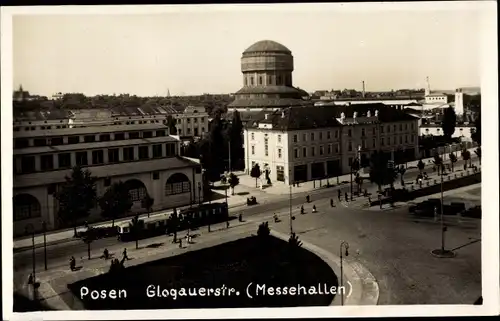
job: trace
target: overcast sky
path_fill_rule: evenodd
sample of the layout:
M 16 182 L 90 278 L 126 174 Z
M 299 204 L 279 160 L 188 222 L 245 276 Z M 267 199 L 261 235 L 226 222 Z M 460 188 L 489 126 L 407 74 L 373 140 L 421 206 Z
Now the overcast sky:
M 141 14 L 112 15 L 108 14 L 62 15 L 19 15 L 13 17 L 13 86 L 18 87 L 21 83 L 25 89 L 35 94 L 51 95 L 56 92 L 81 92 L 88 95 L 122 93 L 141 95 L 166 95 L 168 89 L 171 95 L 236 92 L 242 85 L 240 63 L 241 53 L 255 42 L 265 39 L 277 41 L 292 50 L 295 62 L 294 85 L 310 91 L 325 89 L 361 88 L 361 81 L 365 80 L 367 91 L 406 88 L 423 88 L 428 75 L 433 89 L 454 89 L 459 87 L 480 85 L 481 16 L 484 10 L 478 8 L 477 3 L 457 7 L 450 5 L 433 10 L 421 3 L 395 9 L 389 4 L 379 6 L 377 10 L 368 10 L 367 5 L 348 6 L 298 7 L 291 5 L 267 7 L 218 7 L 214 6 L 199 8 L 177 6 L 174 11 L 149 14 L 144 10 Z

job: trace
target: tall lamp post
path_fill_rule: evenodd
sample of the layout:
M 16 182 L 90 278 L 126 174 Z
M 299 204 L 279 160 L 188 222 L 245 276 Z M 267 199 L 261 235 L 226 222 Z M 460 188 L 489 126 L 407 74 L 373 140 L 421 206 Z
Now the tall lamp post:
M 344 305 L 344 291 L 342 290 L 343 288 L 343 255 L 345 254 L 346 258 L 348 255 L 349 243 L 345 241 L 341 241 L 340 248 L 340 279 L 341 305 Z M 345 249 L 345 253 L 344 251 Z
M 289 172 L 288 178 L 289 188 L 289 211 L 290 229 L 290 233 L 292 236 L 293 232 L 293 223 L 292 223 L 294 219 L 292 212 L 292 185 L 290 171 Z
M 35 245 L 34 238 L 35 234 L 34 227 L 32 224 L 28 224 L 25 228 L 26 234 L 31 234 L 32 240 L 32 279 L 33 295 L 33 299 L 37 298 L 36 297 L 36 270 L 35 251 Z
M 44 242 L 44 267 L 47 272 L 47 255 L 46 238 L 46 222 L 44 221 L 42 221 L 43 234 Z
M 441 167 L 441 211 L 440 216 L 441 224 L 440 222 L 441 228 L 441 247 L 438 249 L 432 250 L 431 252 L 433 256 L 441 258 L 452 258 L 456 256 L 455 252 L 448 250 L 445 249 L 445 233 L 447 229 L 447 228 L 444 224 L 443 218 L 444 214 L 443 197 L 443 173 L 444 165 L 442 162 Z

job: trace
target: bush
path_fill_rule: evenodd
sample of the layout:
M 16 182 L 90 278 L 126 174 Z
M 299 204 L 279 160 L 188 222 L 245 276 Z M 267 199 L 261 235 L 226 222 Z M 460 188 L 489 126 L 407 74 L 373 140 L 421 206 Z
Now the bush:
M 268 225 L 268 222 L 264 222 L 259 225 L 257 233 L 258 236 L 263 238 L 269 236 L 270 236 L 270 229 Z

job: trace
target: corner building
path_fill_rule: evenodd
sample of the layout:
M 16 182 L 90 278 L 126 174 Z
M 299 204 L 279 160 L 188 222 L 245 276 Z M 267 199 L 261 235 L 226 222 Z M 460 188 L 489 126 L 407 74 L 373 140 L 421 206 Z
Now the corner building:
M 333 177 L 349 173 L 352 161 L 357 157 L 366 162 L 375 151 L 385 153 L 394 159 L 396 163 L 420 157 L 418 146 L 418 118 L 382 104 L 363 104 L 361 105 L 338 106 L 292 107 L 264 114 L 262 118 L 253 120 L 248 123 L 244 131 L 245 159 L 245 172 L 250 173 L 252 167 L 257 164 L 264 170 L 270 170 L 270 178 L 272 182 L 292 183 Z

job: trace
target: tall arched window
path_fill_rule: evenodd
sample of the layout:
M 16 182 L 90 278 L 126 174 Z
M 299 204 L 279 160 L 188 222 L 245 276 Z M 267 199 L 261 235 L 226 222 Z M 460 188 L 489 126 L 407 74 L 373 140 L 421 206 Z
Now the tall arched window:
M 13 197 L 14 217 L 14 221 L 26 220 L 27 219 L 39 217 L 41 216 L 41 207 L 39 201 L 33 196 L 29 194 L 20 194 Z
M 189 193 L 191 189 L 191 184 L 188 178 L 185 174 L 179 173 L 175 173 L 169 177 L 165 185 L 165 194 L 166 196 L 179 194 L 185 193 Z
M 125 184 L 129 192 L 130 197 L 133 202 L 143 200 L 147 194 L 147 191 L 145 186 L 141 181 L 136 179 L 132 179 L 125 182 Z

